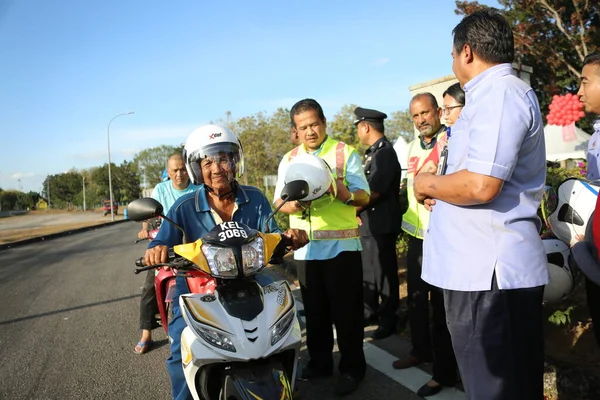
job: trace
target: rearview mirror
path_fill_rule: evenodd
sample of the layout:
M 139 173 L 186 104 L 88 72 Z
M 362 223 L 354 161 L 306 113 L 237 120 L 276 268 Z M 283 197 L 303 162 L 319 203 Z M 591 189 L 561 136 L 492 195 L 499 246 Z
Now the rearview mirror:
M 295 180 L 287 183 L 283 188 L 281 194 L 281 198 L 285 201 L 291 201 L 300 200 L 306 197 L 309 193 L 309 186 L 307 182 L 303 180 Z
M 141 198 L 133 201 L 127 206 L 128 211 L 128 215 L 131 220 L 139 222 L 142 221 L 160 216 L 163 214 L 163 206 L 159 202 L 152 198 L 148 197 L 149 198 Z
M 264 224 L 263 232 L 268 233 L 268 223 L 284 204 L 285 204 L 289 201 L 293 201 L 300 200 L 308 196 L 309 192 L 309 187 L 307 182 L 303 180 L 294 180 L 287 183 L 283 188 L 281 192 L 281 199 L 283 200 L 275 210 L 269 215 Z

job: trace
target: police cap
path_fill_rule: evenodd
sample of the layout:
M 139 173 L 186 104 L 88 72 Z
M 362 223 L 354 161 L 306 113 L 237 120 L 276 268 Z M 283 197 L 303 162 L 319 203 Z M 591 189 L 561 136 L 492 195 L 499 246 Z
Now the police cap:
M 387 118 L 387 115 L 384 113 L 376 110 L 363 108 L 358 106 L 354 111 L 357 118 L 354 122 L 355 125 L 362 121 L 366 121 L 383 122 L 383 120 Z

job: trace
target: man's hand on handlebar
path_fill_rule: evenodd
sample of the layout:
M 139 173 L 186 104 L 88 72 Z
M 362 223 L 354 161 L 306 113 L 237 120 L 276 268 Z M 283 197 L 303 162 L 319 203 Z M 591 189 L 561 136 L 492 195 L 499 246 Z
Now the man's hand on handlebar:
M 149 232 L 147 231 L 149 230 L 143 229 L 139 232 L 138 233 L 138 238 L 141 239 L 147 239 L 149 236 Z
M 295 250 L 302 247 L 308 243 L 309 239 L 307 234 L 304 230 L 296 229 L 287 229 L 282 235 L 292 242 L 292 248 Z
M 152 248 L 147 249 L 144 257 L 144 264 L 147 266 L 153 265 L 161 263 L 164 263 L 168 261 L 168 247 L 163 245 L 158 245 Z

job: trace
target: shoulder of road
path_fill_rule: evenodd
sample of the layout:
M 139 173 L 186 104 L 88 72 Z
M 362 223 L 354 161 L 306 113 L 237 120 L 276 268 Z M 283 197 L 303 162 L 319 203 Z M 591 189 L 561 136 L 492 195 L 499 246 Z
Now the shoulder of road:
M 23 229 L 25 233 L 18 235 L 18 239 L 14 240 L 9 239 L 4 243 L 0 243 L 0 251 L 5 250 L 32 243 L 50 240 L 107 226 L 130 221 L 129 219 L 123 219 L 121 214 L 118 219 L 114 221 L 101 222 L 97 219 L 90 221 L 73 224 L 64 224 L 58 223 L 54 224 L 57 229 L 50 229 L 51 233 L 44 233 L 42 229 L 36 229 L 35 224 L 33 228 Z M 5 211 L 0 213 L 0 218 L 2 218 L 2 222 L 6 222 L 9 217 L 14 217 L 19 219 L 24 218 L 34 218 L 36 217 L 27 211 Z M 0 235 L 7 233 L 7 229 L 3 229 L 2 225 L 0 225 Z M 64 215 L 73 215 L 65 211 Z

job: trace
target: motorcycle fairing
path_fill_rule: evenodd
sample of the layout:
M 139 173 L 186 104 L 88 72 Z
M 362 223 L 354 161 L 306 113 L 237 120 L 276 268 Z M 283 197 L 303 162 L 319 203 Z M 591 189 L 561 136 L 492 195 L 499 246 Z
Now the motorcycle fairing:
M 189 387 L 195 398 L 199 398 L 194 392 L 200 389 L 195 388 L 196 376 L 204 367 L 240 362 L 245 363 L 253 363 L 290 350 L 295 354 L 294 359 L 298 357 L 301 344 L 301 332 L 295 309 L 295 304 L 288 284 L 282 280 L 263 287 L 264 310 L 251 321 L 234 318 L 227 314 L 220 300 L 218 290 L 212 295 L 187 294 L 180 296 L 180 307 L 187 326 L 182 333 L 181 348 L 184 372 Z M 235 352 L 220 348 L 205 340 L 198 332 L 198 328 L 209 329 L 227 338 L 235 347 Z M 273 328 L 279 320 L 288 317 L 291 313 L 292 320 L 287 328 L 281 332 L 281 339 L 272 344 L 271 341 Z M 296 367 L 294 367 L 290 379 L 293 385 Z M 207 296 L 213 296 L 209 299 L 201 300 Z
M 241 280 L 217 287 L 219 298 L 228 315 L 232 317 L 241 319 L 245 321 L 251 321 L 263 311 L 263 304 L 262 291 L 259 284 L 253 280 Z
M 202 247 L 204 243 L 203 239 L 199 239 L 194 242 L 178 245 L 173 247 L 174 251 L 181 256 L 195 264 L 198 269 L 212 276 L 212 272 L 207 259 L 202 250 Z M 265 266 L 273 254 L 281 245 L 282 236 L 277 233 L 267 233 L 255 232 L 257 236 L 262 237 L 263 249 L 263 261 Z
M 173 247 L 174 252 L 180 255 L 186 259 L 192 262 L 202 271 L 210 275 L 211 271 L 206 259 L 202 251 L 202 247 L 203 243 L 202 239 L 199 239 L 194 242 L 178 245 Z
M 245 400 L 267 400 L 276 399 L 285 400 L 287 399 L 292 400 L 292 388 L 288 379 L 283 369 L 274 365 L 253 365 L 252 368 L 239 368 L 233 367 L 230 373 L 226 374 L 223 390 L 223 398 L 227 399 L 231 396 Z

